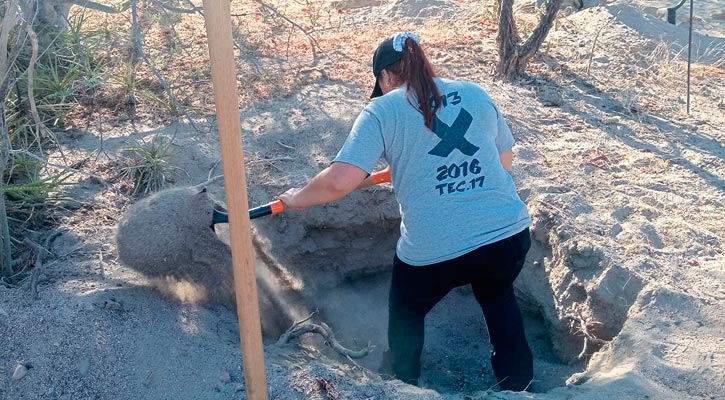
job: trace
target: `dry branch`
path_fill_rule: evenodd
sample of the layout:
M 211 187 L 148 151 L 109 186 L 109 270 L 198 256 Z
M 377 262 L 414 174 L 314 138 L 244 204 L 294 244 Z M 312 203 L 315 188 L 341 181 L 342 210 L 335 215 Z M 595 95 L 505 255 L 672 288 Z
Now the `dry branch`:
M 205 182 L 204 182 L 194 185 L 193 187 L 200 190 L 205 188 L 207 186 L 223 178 L 225 176 L 223 175 L 217 175 L 213 177 L 210 176 Z
M 213 172 L 221 162 L 221 158 L 219 158 L 212 166 L 208 174 L 207 182 L 210 182 L 212 179 L 212 174 Z
M 148 55 L 144 52 L 140 29 L 138 22 L 137 5 L 137 0 L 131 0 L 130 4 L 132 16 L 132 26 L 133 36 L 136 43 L 137 53 L 159 81 L 163 88 L 167 96 L 175 108 L 185 116 L 194 130 L 198 132 L 199 131 L 190 115 L 186 112 L 185 108 L 181 105 L 173 94 L 167 82 L 154 66 Z
M 27 238 L 23 242 L 27 246 L 32 248 L 36 253 L 36 259 L 33 272 L 31 276 L 31 298 L 36 301 L 38 296 L 37 289 L 38 279 L 43 266 L 44 255 L 54 255 L 48 248 L 52 242 L 55 239 L 63 233 L 59 230 L 56 230 L 47 236 L 43 246 L 39 245 Z
M 312 43 L 313 57 L 316 58 L 315 49 L 319 49 L 324 55 L 325 53 L 322 48 L 315 38 L 311 35 L 310 31 L 307 30 L 303 27 L 295 22 L 272 6 L 267 4 L 260 0 L 253 0 L 257 3 L 274 14 L 283 19 L 291 25 L 301 31 L 309 38 L 311 43 Z
M 158 5 L 163 9 L 175 12 L 191 14 L 196 13 L 200 13 L 203 9 L 202 7 L 198 7 L 189 2 L 191 4 L 191 8 L 187 9 L 185 8 L 177 7 L 161 0 L 155 0 L 152 2 Z
M 326 394 L 328 399 L 333 400 L 338 400 L 340 395 L 338 391 L 332 385 L 328 380 L 321 378 L 317 378 L 316 381 L 319 389 Z
M 28 101 L 30 105 L 31 114 L 35 122 L 37 129 L 35 135 L 38 147 L 42 154 L 42 138 L 47 135 L 47 137 L 52 137 L 52 134 L 42 121 L 38 112 L 36 103 L 33 91 L 34 87 L 34 74 L 35 64 L 37 60 L 39 51 L 38 40 L 36 33 L 32 28 L 32 24 L 28 24 L 26 27 L 27 34 L 30 39 L 32 49 L 30 61 L 29 60 L 27 71 L 27 78 L 28 82 L 27 87 L 27 91 Z
M 72 0 L 68 2 L 76 5 L 86 8 L 107 13 L 111 13 L 113 14 L 122 12 L 129 8 L 131 1 L 126 2 L 117 7 L 114 7 L 92 1 L 88 0 Z
M 340 344 L 336 339 L 334 334 L 330 327 L 323 322 L 316 324 L 307 322 L 313 315 L 302 321 L 296 322 L 279 338 L 276 344 L 281 346 L 287 343 L 293 338 L 300 336 L 307 333 L 315 333 L 319 334 L 325 339 L 325 343 L 334 350 L 343 356 L 355 359 L 364 357 L 370 353 L 374 348 L 370 342 L 363 349 L 356 351 L 348 349 Z

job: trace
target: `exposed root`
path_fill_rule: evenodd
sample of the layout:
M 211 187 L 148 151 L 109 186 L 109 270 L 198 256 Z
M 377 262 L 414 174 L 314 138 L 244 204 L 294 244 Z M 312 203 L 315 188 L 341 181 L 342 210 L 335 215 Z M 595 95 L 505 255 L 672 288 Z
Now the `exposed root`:
M 326 394 L 327 398 L 331 400 L 337 400 L 340 398 L 339 392 L 332 385 L 328 380 L 322 378 L 318 378 L 314 381 L 316 381 L 317 386 L 311 389 L 306 393 L 309 395 L 314 391 L 318 391 Z
M 581 359 L 590 353 L 588 352 L 590 344 L 605 345 L 607 341 L 596 337 L 589 331 L 593 325 L 604 325 L 600 322 L 595 320 L 587 322 L 580 316 L 570 316 L 572 315 L 566 317 L 572 322 L 572 327 L 576 329 L 576 332 L 584 335 L 584 340 L 583 349 L 576 358 Z
M 280 346 L 288 343 L 291 339 L 307 333 L 316 333 L 321 335 L 325 340 L 325 344 L 340 354 L 344 356 L 349 360 L 354 359 L 361 358 L 369 354 L 375 348 L 369 341 L 367 346 L 360 350 L 356 351 L 348 349 L 340 344 L 336 339 L 333 332 L 329 326 L 323 322 L 316 324 L 307 322 L 318 312 L 316 311 L 305 319 L 301 321 L 296 321 L 278 340 L 276 344 Z

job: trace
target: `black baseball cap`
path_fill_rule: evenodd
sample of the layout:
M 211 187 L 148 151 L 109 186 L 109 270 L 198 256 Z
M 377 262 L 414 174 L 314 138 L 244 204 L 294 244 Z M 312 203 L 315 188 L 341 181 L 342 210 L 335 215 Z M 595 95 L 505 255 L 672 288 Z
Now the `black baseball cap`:
M 391 36 L 380 43 L 373 57 L 373 72 L 376 79 L 374 89 L 370 97 L 375 98 L 381 96 L 383 94 L 378 81 L 382 70 L 389 66 L 394 64 L 402 59 L 403 53 L 402 51 L 396 51 L 393 46 L 394 36 Z

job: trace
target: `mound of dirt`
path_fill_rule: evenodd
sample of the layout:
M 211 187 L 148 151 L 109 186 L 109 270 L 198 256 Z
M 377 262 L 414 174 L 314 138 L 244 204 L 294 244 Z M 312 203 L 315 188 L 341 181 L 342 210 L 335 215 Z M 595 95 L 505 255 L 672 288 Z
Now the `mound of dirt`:
M 193 187 L 182 187 L 160 191 L 131 205 L 123 215 L 115 232 L 115 242 L 119 261 L 124 265 L 138 271 L 148 278 L 149 284 L 166 297 L 180 302 L 207 306 L 222 305 L 232 310 L 236 310 L 236 301 L 231 249 L 228 244 L 228 230 L 219 225 L 220 237 L 212 224 L 212 212 L 214 208 L 223 209 L 223 205 L 214 200 L 205 188 Z M 279 336 L 305 310 L 304 301 L 297 297 L 289 297 L 292 293 L 287 282 L 276 278 L 267 265 L 258 260 L 256 267 L 258 278 L 258 290 L 263 332 L 268 337 Z M 290 306 L 295 299 L 298 304 Z M 270 261 L 270 265 L 277 265 Z
M 125 265 L 142 273 L 153 280 L 158 289 L 181 300 L 202 304 L 222 303 L 231 306 L 235 304 L 231 249 L 218 238 L 212 227 L 212 214 L 214 202 L 205 189 L 193 188 L 177 188 L 161 191 L 130 206 L 117 226 L 115 241 L 119 260 Z

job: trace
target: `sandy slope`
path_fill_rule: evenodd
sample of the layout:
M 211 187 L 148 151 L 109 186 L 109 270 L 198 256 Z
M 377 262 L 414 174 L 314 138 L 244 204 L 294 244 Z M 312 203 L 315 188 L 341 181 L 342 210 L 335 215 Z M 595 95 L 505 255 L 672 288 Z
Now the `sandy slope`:
M 551 35 L 542 57 L 531 66 L 538 73 L 528 82 L 515 85 L 490 80 L 473 62 L 451 68 L 439 57 L 444 74 L 483 83 L 502 108 L 517 137 L 515 178 L 534 218 L 535 245 L 516 289 L 531 316 L 527 327 L 537 338 L 537 380 L 546 393 L 522 394 L 484 392 L 493 385 L 485 358 L 485 335 L 466 289 L 453 293 L 428 321 L 433 328 L 424 354 L 425 384 L 441 393 L 388 381 L 335 355 L 314 338 L 306 338 L 301 346 L 276 347 L 271 337 L 266 348 L 270 397 L 278 399 L 518 399 L 651 399 L 725 398 L 725 312 L 725 260 L 723 244 L 725 237 L 725 149 L 723 68 L 704 63 L 694 66 L 693 113 L 684 114 L 682 61 L 666 52 L 657 32 L 678 36 L 683 32 L 617 4 L 573 14 Z M 27 285 L 14 290 L 0 287 L 0 399 L 216 399 L 245 398 L 235 314 L 223 307 L 205 308 L 164 299 L 145 287 L 145 278 L 118 263 L 111 236 L 126 200 L 87 180 L 72 190 L 85 203 L 63 222 L 63 233 L 47 245 L 54 255 L 43 267 L 37 301 L 29 299 Z M 317 306 L 343 343 L 355 349 L 372 339 L 379 349 L 359 364 L 373 369 L 384 342 L 385 274 L 395 238 L 396 212 L 390 189 L 376 187 L 329 206 L 260 220 L 254 226 L 265 252 L 282 268 L 308 303 L 293 305 L 299 316 Z M 321 79 L 293 96 L 259 104 L 242 112 L 245 151 L 253 156 L 249 168 L 250 204 L 260 204 L 292 185 L 299 185 L 330 161 L 358 111 L 363 107 L 368 89 Z M 180 176 L 180 185 L 204 182 L 219 156 L 217 137 L 176 126 L 161 131 L 175 136 L 180 150 L 175 161 L 189 176 Z M 400 1 L 396 7 L 361 8 L 360 14 L 386 13 L 403 18 L 412 8 Z M 493 52 L 492 38 L 471 49 L 450 48 L 452 58 Z M 89 133 L 67 144 L 78 151 L 95 148 L 99 139 Z M 470 18 L 453 3 L 435 3 L 444 17 Z M 450 308 L 466 316 L 470 331 L 459 325 L 451 330 Z M 107 152 L 120 149 L 124 137 L 105 141 Z M 13 379 L 17 364 L 30 367 L 23 378 Z M 590 340 L 584 353 L 582 327 L 597 340 Z M 224 197 L 219 183 L 210 185 L 211 193 Z M 475 334 L 482 346 L 473 351 Z M 469 354 L 481 353 L 479 365 Z M 136 139 L 155 132 L 137 132 Z

